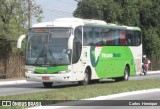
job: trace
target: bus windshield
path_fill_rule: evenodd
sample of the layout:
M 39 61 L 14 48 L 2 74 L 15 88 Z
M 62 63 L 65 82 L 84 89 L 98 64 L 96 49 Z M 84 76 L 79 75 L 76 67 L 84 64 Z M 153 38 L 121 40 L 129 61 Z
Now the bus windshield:
M 69 65 L 71 61 L 70 62 L 71 56 L 70 58 L 71 52 L 68 48 L 68 40 L 71 34 L 71 29 L 69 28 L 59 28 L 45 29 L 39 28 L 41 29 L 37 29 L 33 28 L 35 29 L 31 29 L 28 35 L 28 39 L 26 49 L 26 65 L 33 65 L 37 66 L 37 65 L 41 66 L 60 65 Z

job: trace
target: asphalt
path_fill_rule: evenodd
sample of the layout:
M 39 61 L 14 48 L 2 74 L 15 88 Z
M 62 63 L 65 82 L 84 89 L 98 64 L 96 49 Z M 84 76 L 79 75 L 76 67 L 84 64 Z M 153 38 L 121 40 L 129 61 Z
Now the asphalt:
M 0 86 L 7 85 L 18 84 L 31 83 L 27 81 L 26 82 L 25 78 L 19 78 L 17 79 L 0 79 Z M 153 74 L 160 73 L 160 71 L 149 71 L 148 74 Z

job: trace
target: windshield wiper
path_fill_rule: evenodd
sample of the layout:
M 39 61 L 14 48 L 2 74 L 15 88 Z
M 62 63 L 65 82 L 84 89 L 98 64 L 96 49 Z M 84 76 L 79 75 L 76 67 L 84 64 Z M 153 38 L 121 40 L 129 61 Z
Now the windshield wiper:
M 45 43 L 44 44 L 44 48 L 43 49 L 38 56 L 34 64 L 35 65 L 36 65 L 41 55 L 44 54 L 44 51 L 46 56 L 48 54 L 46 54 L 48 51 L 48 44 L 50 33 L 48 35 L 48 40 L 44 42 L 47 42 Z M 46 52 L 45 53 L 45 51 L 46 51 Z
M 44 47 L 38 56 L 34 64 L 34 67 L 36 65 L 40 57 L 44 52 L 46 48 L 45 45 Z

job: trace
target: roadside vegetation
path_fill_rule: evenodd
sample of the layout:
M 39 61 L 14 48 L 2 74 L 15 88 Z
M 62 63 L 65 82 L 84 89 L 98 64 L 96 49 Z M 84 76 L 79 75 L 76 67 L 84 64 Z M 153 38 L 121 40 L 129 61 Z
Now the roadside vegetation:
M 85 86 L 70 85 L 66 86 L 53 86 L 50 91 L 42 92 L 38 92 L 34 93 L 26 94 L 11 96 L 2 96 L 1 95 L 0 100 L 55 100 L 55 102 L 57 102 L 61 100 L 77 100 L 89 98 L 100 96 L 108 95 L 113 94 L 124 92 L 128 92 L 132 91 L 141 90 L 147 89 L 160 88 L 160 80 L 158 77 L 157 79 L 153 79 L 135 80 L 125 81 L 119 82 L 115 82 L 107 81 L 89 85 Z
M 24 62 L 25 56 L 24 58 L 25 41 L 22 45 L 22 49 L 17 49 L 16 45 L 18 37 L 23 34 L 26 34 L 28 30 L 29 24 L 29 22 L 31 22 L 30 18 L 34 18 L 36 22 L 40 22 L 41 21 L 43 16 L 42 15 L 43 11 L 41 7 L 41 6 L 36 3 L 36 0 L 0 0 L 0 79 L 13 78 L 19 78 L 24 77 Z
M 32 93 L 28 94 L 24 94 L 11 96 L 2 96 L 1 95 L 0 100 L 22 100 L 29 100 L 29 101 L 33 100 L 33 102 L 37 100 L 38 101 L 43 100 L 42 105 L 53 104 L 63 102 L 69 100 L 78 100 L 90 98 L 100 96 L 102 96 L 114 94 L 125 92 L 129 92 L 139 90 L 144 90 L 151 89 L 160 88 L 160 78 L 156 78 L 158 79 L 151 79 L 137 80 L 123 81 L 119 82 L 109 81 L 102 82 L 85 86 L 72 85 L 64 86 L 53 86 L 50 91 L 40 92 Z M 2 108 L 5 109 L 23 109 L 27 107 L 22 107 L 18 106 L 20 107 L 0 107 L 0 109 Z

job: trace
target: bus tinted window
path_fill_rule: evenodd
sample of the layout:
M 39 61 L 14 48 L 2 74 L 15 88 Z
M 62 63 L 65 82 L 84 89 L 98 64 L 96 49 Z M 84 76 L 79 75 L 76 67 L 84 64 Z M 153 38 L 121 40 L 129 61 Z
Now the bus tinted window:
M 75 36 L 78 40 L 78 42 L 79 40 L 82 45 L 82 27 L 77 27 L 75 30 L 74 35 L 75 33 Z
M 84 27 L 83 32 L 83 38 L 84 46 L 92 45 L 93 43 L 92 30 L 92 28 L 90 27 Z
M 134 31 L 127 31 L 127 45 L 130 46 L 134 45 Z
M 102 45 L 102 29 L 100 28 L 93 28 L 93 45 Z
M 103 27 L 104 28 L 96 27 L 84 27 L 83 32 L 83 40 L 84 46 L 139 46 L 141 43 L 141 31 L 130 30 L 118 29 L 105 28 Z
M 103 29 L 102 36 L 103 40 L 102 38 L 104 44 L 102 45 L 113 45 L 112 31 L 112 29 Z
M 119 34 L 120 42 L 119 40 L 119 45 L 126 45 L 126 31 L 122 30 L 120 30 Z
M 141 32 L 139 31 L 133 31 L 129 30 L 128 32 L 127 30 L 127 45 L 130 46 L 139 46 L 141 43 Z
M 135 37 L 135 45 L 138 46 L 141 44 L 141 32 L 139 31 L 135 31 L 135 35 L 134 33 Z
M 113 39 L 112 37 L 113 41 L 112 39 L 113 45 L 119 45 L 119 30 L 116 29 L 112 31 L 112 35 Z

